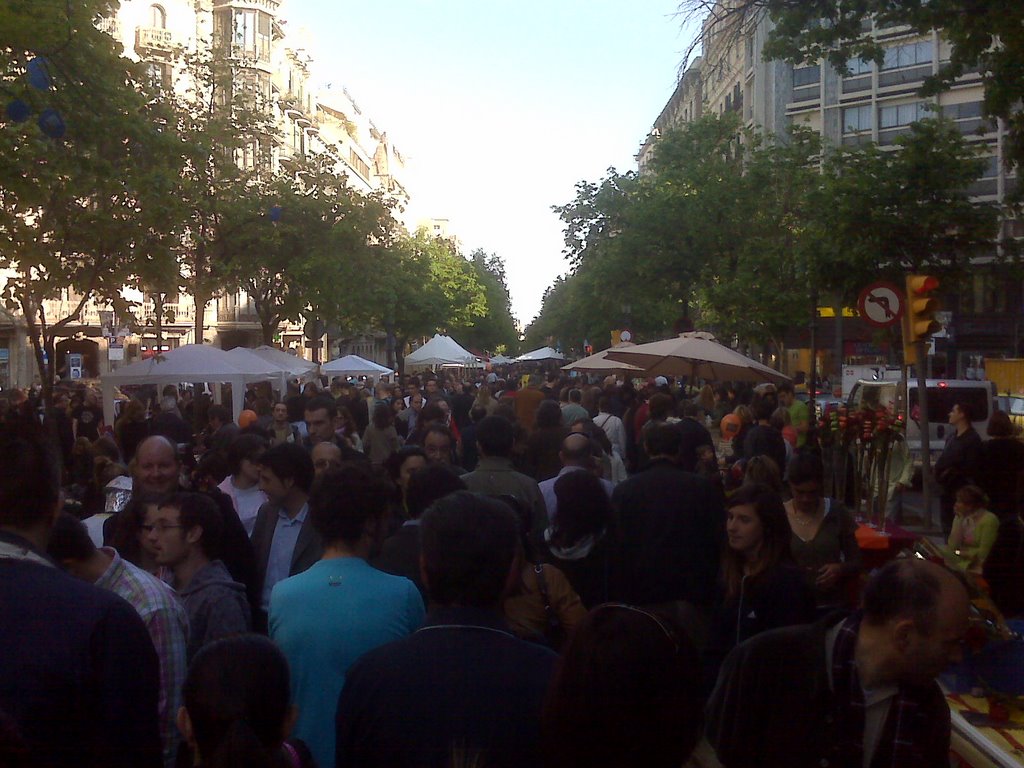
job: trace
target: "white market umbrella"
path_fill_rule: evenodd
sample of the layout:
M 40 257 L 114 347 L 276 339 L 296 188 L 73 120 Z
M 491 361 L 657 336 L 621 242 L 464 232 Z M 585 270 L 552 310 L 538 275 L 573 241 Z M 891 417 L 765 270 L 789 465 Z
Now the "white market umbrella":
M 550 347 L 543 347 L 516 357 L 515 362 L 530 362 L 553 361 L 564 361 L 565 358 L 563 354 L 558 352 Z
M 675 338 L 628 347 L 606 350 L 606 359 L 632 364 L 643 370 L 647 375 L 686 376 L 713 381 L 740 381 L 771 382 L 788 381 L 789 377 L 717 342 L 712 334 L 705 332 L 682 333 Z
M 562 370 L 601 373 L 610 373 L 620 371 L 626 373 L 642 373 L 644 370 L 632 364 L 608 359 L 606 354 L 613 350 L 635 346 L 632 342 L 622 342 L 620 344 L 569 364 L 562 366 Z
M 393 370 L 354 354 L 345 356 L 321 365 L 321 372 L 333 376 L 345 375 L 350 376 L 369 376 L 378 377 L 392 374 Z
M 236 422 L 243 408 L 245 384 L 274 379 L 267 364 L 258 364 L 209 345 L 189 344 L 147 359 L 133 363 L 101 376 L 103 396 L 104 417 L 107 423 L 114 423 L 113 397 L 115 387 L 129 384 L 228 383 L 232 384 L 233 415 Z
M 439 334 L 436 334 L 432 339 L 405 357 L 404 361 L 407 366 L 438 366 L 447 365 L 473 367 L 477 367 L 479 364 L 475 356 L 450 337 Z

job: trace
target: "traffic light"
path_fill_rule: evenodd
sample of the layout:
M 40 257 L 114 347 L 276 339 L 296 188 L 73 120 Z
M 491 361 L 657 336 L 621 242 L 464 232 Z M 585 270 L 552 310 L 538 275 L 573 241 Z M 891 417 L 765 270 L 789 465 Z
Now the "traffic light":
M 928 275 L 908 275 L 906 279 L 907 304 L 906 311 L 906 332 L 905 343 L 909 344 L 917 341 L 923 341 L 940 330 L 942 326 L 935 318 L 935 314 L 940 308 L 940 304 L 937 298 L 929 295 L 939 287 L 939 282 L 936 277 Z

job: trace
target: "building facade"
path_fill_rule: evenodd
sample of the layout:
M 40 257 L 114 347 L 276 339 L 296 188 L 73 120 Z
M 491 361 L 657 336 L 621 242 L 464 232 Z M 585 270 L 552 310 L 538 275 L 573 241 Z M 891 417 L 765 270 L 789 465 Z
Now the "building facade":
M 938 114 L 952 120 L 968 141 L 982 147 L 987 160 L 983 176 L 968 189 L 974 199 L 1002 203 L 1017 184 L 1017 171 L 1005 161 L 1006 125 L 983 117 L 984 85 L 979 71 L 966 72 L 947 90 L 931 98 L 919 96 L 925 78 L 938 72 L 941 65 L 949 59 L 950 45 L 938 31 L 923 36 L 904 26 L 881 26 L 867 21 L 864 28 L 885 48 L 883 63 L 849 61 L 849 73 L 839 72 L 826 61 L 795 67 L 782 61 L 764 61 L 762 50 L 773 26 L 765 14 L 752 17 L 729 13 L 729 5 L 718 4 L 702 27 L 702 56 L 687 69 L 637 155 L 638 168 L 644 172 L 660 133 L 706 114 L 740 113 L 744 125 L 783 138 L 791 125 L 804 125 L 818 132 L 826 145 L 837 147 L 873 142 L 883 147 L 894 145 L 897 138 L 910 132 L 911 122 Z M 977 259 L 977 268 L 964 284 L 944 287 L 945 329 L 936 340 L 932 370 L 961 376 L 982 357 L 1018 357 L 1021 353 L 1021 320 L 1024 298 L 1021 281 L 1008 276 L 995 265 L 993 256 Z M 869 344 L 871 333 L 855 318 L 840 320 L 822 318 L 823 348 L 832 350 L 832 367 L 859 358 L 879 357 L 882 351 Z M 1024 236 L 1022 222 L 1009 218 L 1003 221 L 1004 234 L 1014 237 Z M 795 355 L 806 343 L 806 333 L 794 329 L 793 337 L 785 341 Z

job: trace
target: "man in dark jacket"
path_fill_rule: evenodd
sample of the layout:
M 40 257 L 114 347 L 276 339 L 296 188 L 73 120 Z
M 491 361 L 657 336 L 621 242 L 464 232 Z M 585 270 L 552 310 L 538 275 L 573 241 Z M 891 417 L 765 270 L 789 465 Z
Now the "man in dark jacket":
M 306 450 L 296 445 L 287 443 L 274 446 L 261 456 L 260 487 L 269 500 L 260 507 L 253 530 L 252 542 L 255 550 L 260 588 L 260 607 L 255 623 L 258 629 L 264 630 L 273 586 L 285 578 L 305 571 L 320 559 L 323 553 L 323 544 L 309 517 L 308 499 L 315 472 L 312 458 Z
M 233 580 L 223 562 L 218 559 L 223 528 L 221 516 L 213 500 L 205 494 L 178 493 L 147 513 L 143 528 L 156 555 L 157 564 L 173 569 L 176 589 L 188 614 L 189 634 L 187 645 L 187 657 L 190 661 L 203 646 L 220 638 L 247 632 L 252 626 L 250 610 L 246 596 L 245 586 Z
M 410 519 L 405 521 L 398 530 L 384 541 L 380 552 L 372 562 L 373 566 L 384 572 L 409 578 L 420 591 L 426 604 L 428 597 L 420 575 L 420 518 L 427 508 L 437 500 L 458 490 L 466 490 L 466 486 L 451 468 L 442 464 L 431 464 L 410 476 L 406 494 L 406 506 Z
M 781 477 L 785 477 L 786 465 L 786 446 L 785 441 L 780 431 L 770 425 L 770 420 L 776 403 L 773 398 L 763 397 L 753 406 L 756 423 L 748 431 L 744 440 L 743 451 L 744 458 L 748 460 L 756 456 L 762 455 L 772 459 L 779 471 Z
M 424 514 L 422 524 L 422 572 L 432 604 L 425 626 L 408 637 L 370 651 L 350 668 L 338 703 L 337 722 L 337 765 L 363 768 L 450 765 L 455 754 L 466 764 L 512 767 L 539 765 L 540 711 L 556 657 L 549 649 L 520 640 L 511 634 L 501 615 L 502 599 L 515 574 L 520 529 L 517 517 L 505 503 L 459 490 L 437 502 Z
M 17 432 L 1 429 L 0 452 L 5 458 L 4 472 L 0 473 L 0 710 L 10 717 L 30 751 L 29 764 L 44 766 L 100 766 L 157 768 L 162 765 L 158 715 L 159 675 L 157 653 L 138 613 L 119 596 L 62 573 L 44 553 L 60 507 L 58 461 L 37 438 L 24 429 Z
M 816 766 L 924 768 L 949 764 L 950 717 L 948 704 L 934 679 L 948 665 L 962 660 L 961 644 L 968 627 L 969 600 L 965 587 L 952 573 L 936 565 L 913 559 L 893 561 L 876 573 L 865 589 L 863 612 L 845 619 L 835 615 L 810 626 L 789 627 L 763 633 L 736 647 L 727 658 L 707 708 L 707 737 L 725 768 L 784 765 L 799 768 Z
M 710 482 L 679 467 L 677 463 L 682 434 L 670 424 L 651 425 L 645 432 L 645 448 L 652 462 L 645 469 L 616 486 L 612 499 L 621 535 L 620 559 L 624 577 L 623 600 L 640 605 L 684 603 L 700 608 L 709 606 L 714 595 L 719 567 L 719 554 L 724 538 L 724 503 L 720 493 Z
M 983 447 L 982 439 L 972 425 L 974 414 L 969 403 L 957 403 L 952 408 L 948 416 L 948 423 L 954 427 L 955 431 L 947 440 L 943 451 L 935 465 L 935 476 L 942 489 L 940 501 L 941 519 L 944 535 L 948 537 L 953 524 L 955 498 L 957 491 L 965 485 L 975 482 L 975 477 L 978 471 Z

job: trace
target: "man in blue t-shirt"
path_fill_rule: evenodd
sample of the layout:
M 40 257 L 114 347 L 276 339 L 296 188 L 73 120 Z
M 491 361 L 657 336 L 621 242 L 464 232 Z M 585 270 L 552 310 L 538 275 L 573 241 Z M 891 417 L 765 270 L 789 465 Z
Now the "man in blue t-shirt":
M 405 637 L 423 624 L 424 606 L 418 589 L 409 579 L 382 573 L 366 563 L 387 532 L 387 491 L 366 466 L 350 465 L 337 470 L 329 470 L 319 477 L 308 502 L 310 522 L 323 541 L 323 558 L 304 572 L 278 582 L 270 596 L 269 633 L 287 657 L 292 673 L 293 700 L 298 712 L 294 735 L 306 743 L 320 766 L 334 765 L 336 705 L 350 666 L 364 654 L 382 644 Z

